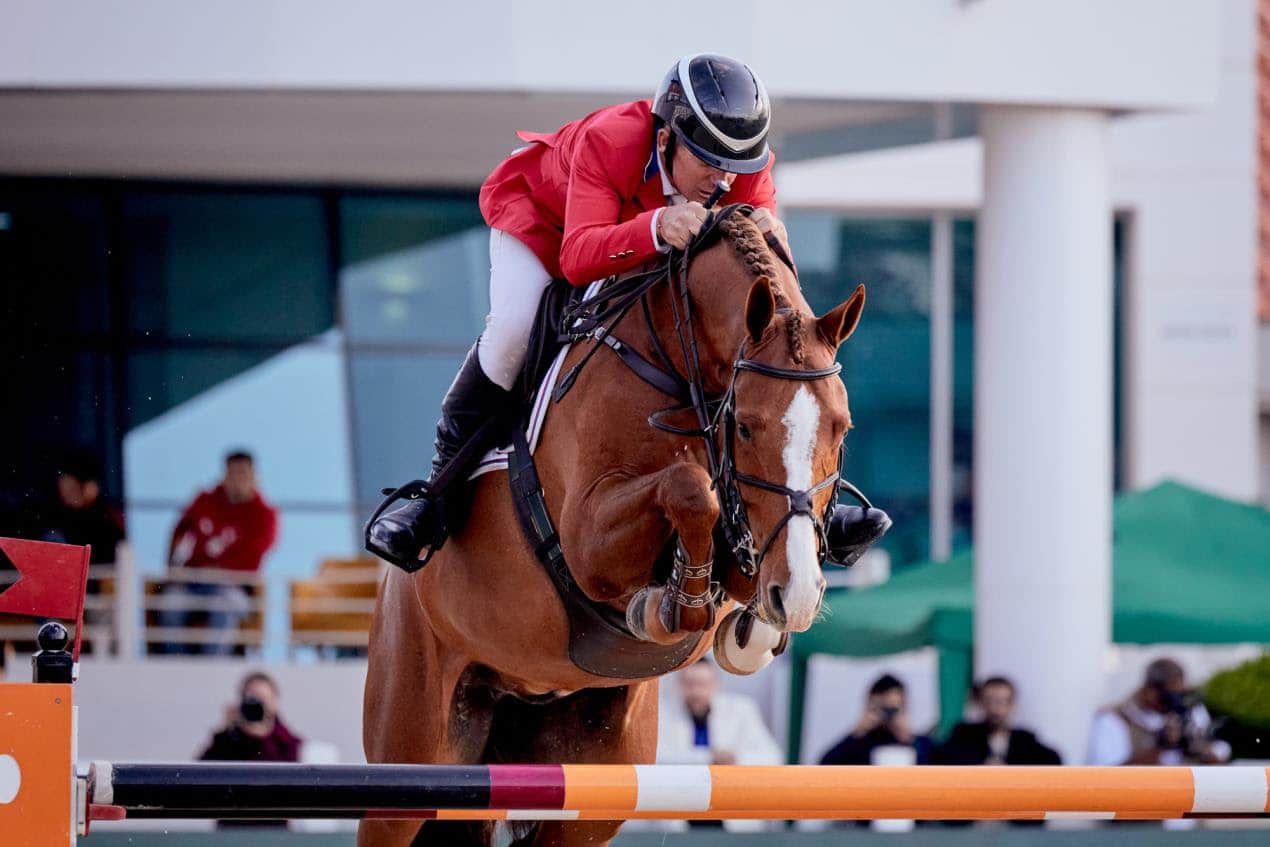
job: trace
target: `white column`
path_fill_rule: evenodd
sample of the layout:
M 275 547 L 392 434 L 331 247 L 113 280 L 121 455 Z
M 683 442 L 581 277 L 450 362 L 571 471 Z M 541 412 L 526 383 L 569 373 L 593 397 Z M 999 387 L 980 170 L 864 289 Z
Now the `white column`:
M 1019 685 L 1019 718 L 1057 747 L 1069 764 L 1082 762 L 1091 714 L 1102 701 L 1104 656 L 1110 640 L 1110 552 L 1112 337 L 1112 249 L 1105 114 L 1088 110 L 989 106 L 980 116 L 984 151 L 984 204 L 977 231 L 975 375 L 975 667 L 977 676 L 1004 672 Z
M 931 245 L 932 259 L 930 409 L 930 559 L 943 562 L 951 556 L 953 506 L 953 369 L 954 347 L 953 246 L 952 217 L 950 212 L 938 212 L 933 216 Z

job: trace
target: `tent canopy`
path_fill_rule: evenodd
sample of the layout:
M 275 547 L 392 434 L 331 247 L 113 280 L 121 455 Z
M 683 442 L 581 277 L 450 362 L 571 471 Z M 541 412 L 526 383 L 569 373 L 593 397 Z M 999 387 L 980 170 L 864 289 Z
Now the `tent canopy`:
M 1270 643 L 1270 511 L 1216 497 L 1174 482 L 1165 482 L 1151 489 L 1118 496 L 1113 508 L 1113 640 L 1117 643 Z M 875 657 L 932 645 L 940 650 L 941 729 L 947 730 L 959 717 L 970 677 L 973 640 L 974 577 L 972 552 L 966 551 L 943 563 L 928 563 L 909 569 L 881 585 L 867 589 L 832 593 L 826 601 L 827 617 L 808 632 L 791 640 L 796 665 L 793 703 L 800 714 L 806 659 L 814 653 Z

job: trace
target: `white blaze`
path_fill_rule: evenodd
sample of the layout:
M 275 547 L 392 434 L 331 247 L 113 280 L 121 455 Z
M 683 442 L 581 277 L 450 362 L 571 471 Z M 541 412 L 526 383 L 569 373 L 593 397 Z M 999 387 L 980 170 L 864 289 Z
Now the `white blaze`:
M 807 515 L 797 515 L 786 524 L 786 550 L 789 581 L 782 592 L 789 630 L 802 631 L 810 626 L 816 613 L 820 596 L 820 572 L 817 541 L 813 522 Z M 785 485 L 792 490 L 804 491 L 812 487 L 812 464 L 820 415 L 820 405 L 807 386 L 801 385 L 781 420 L 786 428 L 787 437 L 782 456 L 787 475 Z
M 12 755 L 0 755 L 0 804 L 10 804 L 17 798 L 21 785 L 21 770 L 16 759 Z

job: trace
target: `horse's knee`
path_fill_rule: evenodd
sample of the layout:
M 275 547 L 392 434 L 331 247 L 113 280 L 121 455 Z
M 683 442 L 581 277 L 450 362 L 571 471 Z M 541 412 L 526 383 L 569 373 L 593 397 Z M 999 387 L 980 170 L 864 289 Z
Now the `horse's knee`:
M 717 499 L 711 487 L 711 479 L 707 470 L 699 465 L 684 463 L 679 463 L 668 468 L 659 487 L 659 503 L 671 521 L 680 532 L 703 529 L 708 533 L 717 521 L 720 513 Z

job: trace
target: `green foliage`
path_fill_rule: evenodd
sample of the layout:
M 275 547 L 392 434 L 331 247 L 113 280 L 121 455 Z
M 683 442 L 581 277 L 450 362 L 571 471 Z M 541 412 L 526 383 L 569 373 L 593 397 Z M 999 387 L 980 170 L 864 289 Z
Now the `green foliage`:
M 1204 688 L 1205 704 L 1212 713 L 1236 719 L 1246 726 L 1270 729 L 1270 653 L 1213 676 Z

